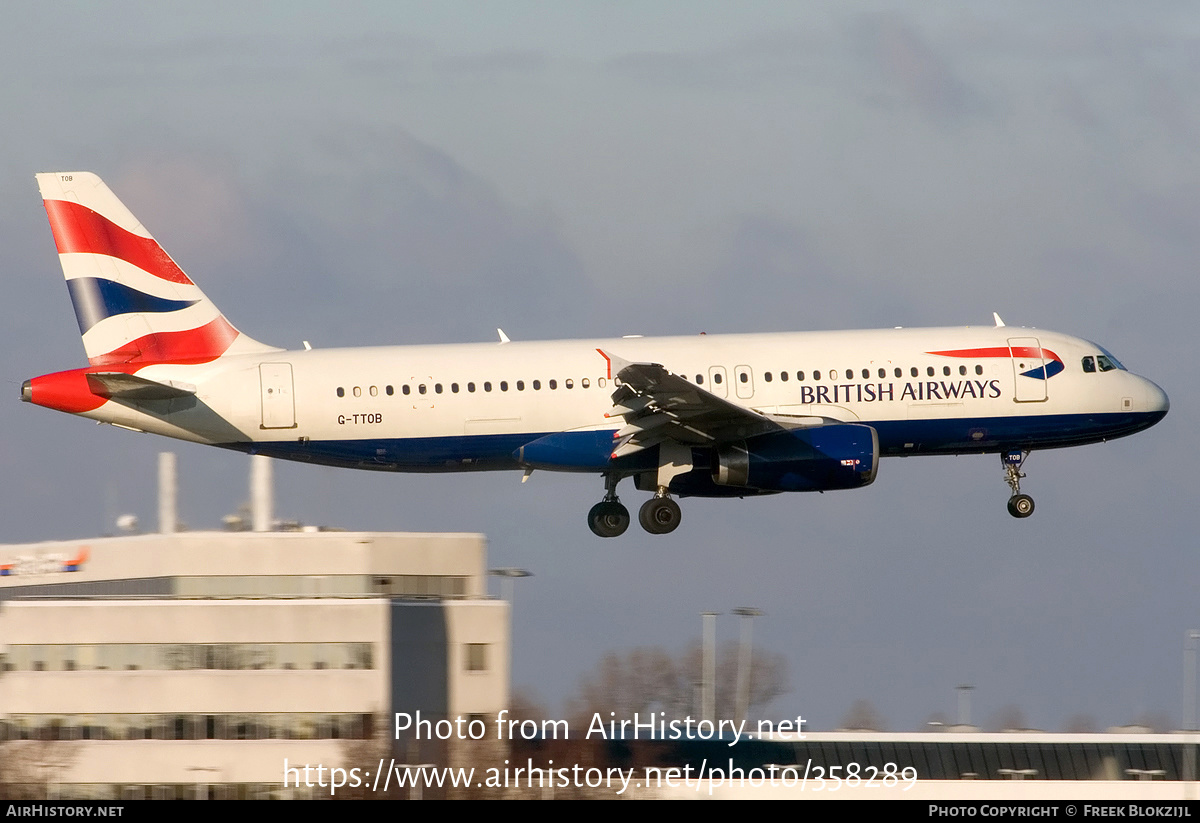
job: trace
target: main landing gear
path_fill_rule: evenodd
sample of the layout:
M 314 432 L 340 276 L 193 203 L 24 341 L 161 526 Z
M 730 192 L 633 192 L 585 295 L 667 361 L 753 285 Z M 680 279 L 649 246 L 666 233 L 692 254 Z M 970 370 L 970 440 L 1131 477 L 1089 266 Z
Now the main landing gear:
M 665 488 L 660 487 L 656 495 L 645 503 L 639 510 L 639 522 L 646 531 L 652 534 L 665 534 L 674 531 L 681 522 L 681 511 L 679 506 L 669 495 Z
M 613 471 L 604 475 L 606 493 L 603 500 L 591 508 L 588 515 L 588 523 L 591 530 L 598 536 L 607 538 L 621 536 L 627 529 L 630 522 L 630 515 L 626 507 L 621 504 L 616 494 L 616 486 L 621 476 Z
M 1026 476 L 1020 469 L 1030 453 L 1028 450 L 1011 450 L 1000 454 L 1006 477 L 1006 481 L 1012 490 L 1012 495 L 1007 504 L 1008 511 L 1015 518 L 1028 518 L 1033 512 L 1035 507 L 1033 498 L 1020 492 L 1020 480 Z
M 628 510 L 619 500 L 616 494 L 616 486 L 621 476 L 615 473 L 608 473 L 604 475 L 606 492 L 604 499 L 591 508 L 588 515 L 588 525 L 595 535 L 607 538 L 620 536 L 627 530 L 631 518 Z M 666 534 L 675 530 L 681 521 L 681 511 L 679 505 L 670 497 L 666 487 L 660 487 L 656 495 L 645 503 L 639 510 L 639 523 L 650 534 Z

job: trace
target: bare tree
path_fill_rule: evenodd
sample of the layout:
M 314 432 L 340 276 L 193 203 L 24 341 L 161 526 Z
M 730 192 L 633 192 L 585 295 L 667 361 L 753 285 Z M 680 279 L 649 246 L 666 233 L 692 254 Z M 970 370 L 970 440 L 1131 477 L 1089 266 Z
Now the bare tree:
M 1093 716 L 1086 714 L 1074 714 L 1066 722 L 1064 729 L 1065 733 L 1085 734 L 1096 733 L 1099 729 L 1096 721 Z
M 702 651 L 698 642 L 678 656 L 672 656 L 659 647 L 640 647 L 624 654 L 610 652 L 604 656 L 593 672 L 581 679 L 578 695 L 568 702 L 568 715 L 578 720 L 598 712 L 607 719 L 613 711 L 618 718 L 630 717 L 634 713 L 658 712 L 674 719 L 696 714 L 695 694 L 701 677 Z M 755 649 L 750 664 L 750 707 L 761 706 L 789 689 L 786 659 L 781 655 Z M 738 657 L 738 643 L 729 641 L 718 648 L 715 688 L 717 718 L 733 718 L 735 713 Z
M 992 715 L 990 726 L 993 731 L 1011 731 L 1025 729 L 1029 727 L 1024 711 L 1018 706 L 1014 704 L 1007 704 L 999 709 L 996 713 Z
M 886 722 L 870 701 L 863 699 L 857 699 L 851 706 L 842 720 L 841 728 L 851 730 L 864 730 L 881 731 L 886 729 Z
M 1171 728 L 1171 722 L 1169 717 L 1165 712 L 1159 711 L 1144 711 L 1137 716 L 1133 721 L 1134 725 L 1142 726 L 1149 729 L 1153 733 L 1163 733 L 1167 731 Z

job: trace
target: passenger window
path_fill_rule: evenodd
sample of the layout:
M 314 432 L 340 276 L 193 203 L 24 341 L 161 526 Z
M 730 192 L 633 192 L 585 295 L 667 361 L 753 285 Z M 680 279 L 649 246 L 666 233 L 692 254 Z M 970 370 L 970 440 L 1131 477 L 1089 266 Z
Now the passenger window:
M 606 378 L 599 378 L 597 382 L 597 386 L 601 388 L 605 387 L 606 382 Z
M 590 387 L 590 380 L 587 378 L 583 378 L 581 381 L 581 387 L 585 389 Z
M 1082 360 L 1082 368 L 1085 373 L 1094 373 L 1096 370 L 1095 364 L 1093 356 L 1085 356 Z
M 492 388 L 490 381 L 485 381 L 483 384 L 483 390 L 486 392 L 491 392 Z
M 508 385 L 507 381 L 501 381 L 499 385 L 500 386 L 500 390 L 505 392 L 508 391 Z
M 919 376 L 919 371 L 917 367 L 911 367 L 910 371 L 911 377 L 915 377 Z
M 435 393 L 440 394 L 443 392 L 443 388 L 442 384 L 438 383 L 434 386 Z
M 533 380 L 532 383 L 532 388 L 536 391 L 541 389 L 541 384 L 540 380 Z
M 459 391 L 459 384 L 455 383 L 451 383 L 451 389 L 452 393 L 458 393 Z
M 373 397 L 377 396 L 378 392 L 378 390 L 376 386 L 371 386 L 369 390 L 370 395 Z
M 801 382 L 805 380 L 805 371 L 797 371 L 797 381 Z
M 394 390 L 392 385 L 387 385 L 385 388 L 385 393 L 389 396 L 393 396 Z
M 696 377 L 696 381 L 697 385 L 703 385 L 704 380 L 703 375 L 697 373 Z
M 468 382 L 467 389 L 469 393 L 475 393 L 476 389 L 474 382 Z
M 784 371 L 780 373 L 780 380 L 783 382 L 787 382 L 789 378 L 788 372 Z
M 406 384 L 402 386 L 402 394 L 405 395 L 409 395 L 411 390 L 409 385 Z
M 948 366 L 944 366 L 943 368 L 943 372 L 944 376 L 950 376 L 951 372 L 951 368 Z
M 336 391 L 336 393 L 339 398 L 344 397 L 345 393 L 344 388 L 342 387 L 338 387 Z
M 772 382 L 772 373 L 770 372 L 765 372 L 763 376 L 765 382 Z
M 983 369 L 982 365 L 977 364 L 975 367 L 975 371 L 976 375 L 982 375 L 983 373 Z
M 870 374 L 869 369 L 864 368 L 862 371 L 862 375 L 863 379 L 870 379 Z M 883 375 L 883 371 L 881 368 L 880 373 L 881 378 Z
M 353 393 L 354 397 L 360 397 L 361 395 L 361 388 L 359 387 L 354 387 L 353 389 Z
M 886 369 L 882 368 L 881 368 L 879 369 L 878 370 L 878 376 L 881 380 L 882 379 L 886 377 Z
M 567 379 L 564 383 L 566 389 L 571 389 L 574 387 L 574 383 L 573 379 Z
M 715 373 L 713 376 L 713 382 L 719 385 L 722 381 L 722 375 L 719 373 Z
M 516 383 L 516 389 L 519 391 L 524 391 L 525 387 L 524 381 L 518 380 Z
M 423 395 L 427 393 L 427 388 L 425 384 L 420 384 L 418 387 L 419 394 Z
M 903 373 L 901 368 L 897 366 L 894 370 L 894 374 L 895 378 L 901 378 Z
M 830 380 L 838 380 L 838 372 L 835 368 L 829 371 L 828 376 Z M 819 372 L 814 372 L 814 378 L 819 379 Z
M 743 383 L 747 383 L 749 379 L 747 372 L 740 372 L 739 375 L 739 380 Z
M 966 375 L 967 373 L 967 369 L 965 365 L 960 365 L 959 370 L 959 374 L 962 375 Z
M 820 380 L 821 378 L 821 372 L 818 370 L 814 370 L 812 374 L 814 380 Z
M 928 368 L 927 366 L 927 376 L 931 376 L 931 377 L 935 375 L 935 369 L 933 366 L 929 366 Z
M 548 381 L 548 385 L 551 390 L 557 389 L 557 381 L 553 379 Z

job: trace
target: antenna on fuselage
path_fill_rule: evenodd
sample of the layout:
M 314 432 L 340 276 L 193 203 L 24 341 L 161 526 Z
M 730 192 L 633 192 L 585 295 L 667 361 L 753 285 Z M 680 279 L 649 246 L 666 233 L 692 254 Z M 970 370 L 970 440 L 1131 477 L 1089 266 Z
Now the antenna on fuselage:
M 1003 327 L 1006 325 L 997 312 L 993 312 L 993 316 L 995 323 L 995 327 Z
M 509 338 L 501 328 L 496 328 L 500 339 L 500 343 L 503 344 L 511 342 Z

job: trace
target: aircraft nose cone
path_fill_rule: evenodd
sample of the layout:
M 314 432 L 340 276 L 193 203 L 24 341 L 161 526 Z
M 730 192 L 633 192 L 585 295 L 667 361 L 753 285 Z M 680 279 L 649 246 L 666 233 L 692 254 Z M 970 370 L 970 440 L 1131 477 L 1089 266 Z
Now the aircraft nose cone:
M 1164 417 L 1169 410 L 1170 406 L 1170 402 L 1168 397 L 1164 391 L 1159 386 L 1149 380 L 1145 381 L 1146 386 L 1145 397 L 1145 407 L 1147 412 L 1157 413 L 1157 419 Z
M 32 398 L 32 385 L 31 380 L 25 380 L 22 385 L 21 396 L 22 401 L 27 402 L 31 402 Z

